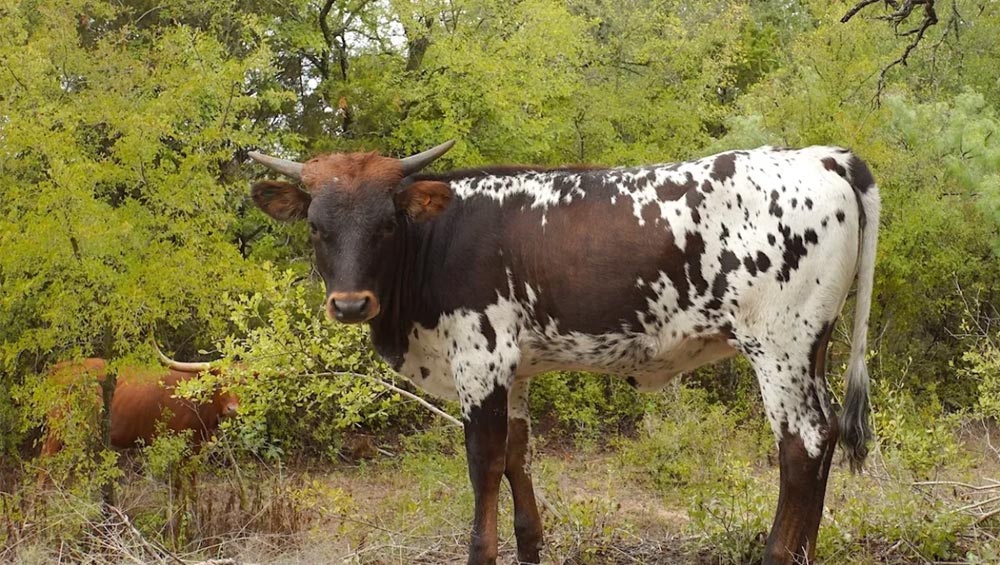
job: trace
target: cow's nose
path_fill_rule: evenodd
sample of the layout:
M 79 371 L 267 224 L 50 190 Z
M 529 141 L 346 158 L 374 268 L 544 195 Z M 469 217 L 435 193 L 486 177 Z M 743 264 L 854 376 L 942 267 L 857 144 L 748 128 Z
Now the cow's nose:
M 329 306 L 335 320 L 346 323 L 355 323 L 367 321 L 378 313 L 377 303 L 373 294 L 367 291 L 354 293 L 336 293 L 331 296 Z
M 369 301 L 369 297 L 363 297 L 359 299 L 342 299 L 333 301 L 335 313 L 338 320 L 345 321 L 360 318 L 367 306 Z

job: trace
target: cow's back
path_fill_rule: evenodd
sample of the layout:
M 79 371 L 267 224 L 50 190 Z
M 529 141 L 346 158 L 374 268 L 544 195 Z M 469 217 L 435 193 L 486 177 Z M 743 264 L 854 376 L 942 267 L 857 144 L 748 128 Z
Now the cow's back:
M 425 254 L 435 260 L 438 316 L 415 324 L 401 371 L 436 394 L 449 395 L 456 353 L 516 366 L 521 375 L 556 369 L 587 369 L 637 375 L 637 385 L 656 387 L 672 375 L 736 353 L 729 343 L 734 325 L 754 323 L 774 302 L 794 301 L 831 276 L 837 293 L 853 277 L 858 249 L 858 207 L 848 178 L 855 156 L 841 148 L 813 147 L 795 151 L 767 148 L 721 154 L 686 163 L 608 170 L 530 172 L 513 177 L 484 175 L 451 181 L 457 200 L 431 230 L 448 234 L 429 239 L 439 248 Z

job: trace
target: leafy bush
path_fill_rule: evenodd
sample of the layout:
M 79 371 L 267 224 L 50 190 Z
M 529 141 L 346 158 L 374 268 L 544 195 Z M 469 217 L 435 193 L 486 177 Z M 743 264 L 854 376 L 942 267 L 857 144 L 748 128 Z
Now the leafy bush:
M 236 381 L 231 387 L 240 395 L 239 426 L 233 428 L 245 448 L 269 458 L 282 456 L 292 449 L 320 454 L 335 460 L 343 433 L 353 430 L 376 432 L 390 428 L 411 429 L 426 421 L 430 414 L 425 409 L 381 385 L 378 380 L 393 381 L 393 373 L 369 346 L 366 327 L 328 323 L 320 314 L 323 292 L 310 281 L 299 281 L 293 272 L 279 272 L 265 267 L 265 281 L 254 293 L 222 297 L 230 309 L 230 320 L 243 339 L 227 338 L 220 343 L 220 350 L 228 359 L 239 358 L 241 362 L 231 364 L 228 371 Z
M 698 536 L 697 546 L 702 552 L 710 554 L 714 561 L 722 563 L 743 564 L 759 559 L 767 533 L 770 529 L 777 500 L 776 481 L 765 482 L 753 474 L 743 462 L 737 461 L 725 464 L 719 469 L 726 474 L 726 480 L 718 483 L 714 488 L 696 490 L 688 509 L 690 520 L 689 529 Z
M 831 563 L 886 562 L 889 555 L 902 556 L 901 561 L 959 561 L 963 554 L 961 538 L 969 533 L 973 520 L 970 515 L 955 512 L 956 504 L 965 504 L 952 496 L 942 496 L 912 485 L 914 476 L 903 460 L 890 456 L 883 459 L 876 454 L 869 466 L 879 466 L 879 471 L 860 475 L 833 471 L 828 488 L 826 510 L 818 538 L 817 556 Z M 956 469 L 947 469 L 953 474 Z
M 910 392 L 885 382 L 876 383 L 878 400 L 874 412 L 875 433 L 881 448 L 888 457 L 897 458 L 906 469 L 918 477 L 930 477 L 936 470 L 945 466 L 954 467 L 969 463 L 962 456 L 956 436 L 962 417 L 960 413 L 946 414 L 941 404 L 933 398 L 918 402 Z
M 539 376 L 532 381 L 530 392 L 531 410 L 542 429 L 553 427 L 556 434 L 564 433 L 579 440 L 593 441 L 601 437 L 617 435 L 630 432 L 648 411 L 661 404 L 663 398 L 657 393 L 641 393 L 628 384 L 624 378 L 607 375 L 596 375 L 578 372 L 557 372 Z
M 665 492 L 681 490 L 687 492 L 703 489 L 711 490 L 727 483 L 731 465 L 753 466 L 774 447 L 773 436 L 765 422 L 757 419 L 745 421 L 722 404 L 708 402 L 706 391 L 678 385 L 671 392 L 672 399 L 664 403 L 663 411 L 648 414 L 643 421 L 643 435 L 623 450 L 622 459 L 625 466 L 637 469 L 641 479 L 649 482 Z M 728 438 L 724 445 L 720 445 L 719 438 Z

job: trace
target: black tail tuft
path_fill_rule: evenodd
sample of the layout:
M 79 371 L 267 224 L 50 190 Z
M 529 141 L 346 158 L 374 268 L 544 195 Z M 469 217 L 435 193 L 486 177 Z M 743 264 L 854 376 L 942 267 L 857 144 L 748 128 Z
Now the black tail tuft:
M 868 443 L 872 437 L 872 433 L 870 425 L 870 408 L 868 391 L 859 387 L 848 387 L 844 407 L 840 416 L 840 442 L 853 472 L 861 472 L 868 453 Z

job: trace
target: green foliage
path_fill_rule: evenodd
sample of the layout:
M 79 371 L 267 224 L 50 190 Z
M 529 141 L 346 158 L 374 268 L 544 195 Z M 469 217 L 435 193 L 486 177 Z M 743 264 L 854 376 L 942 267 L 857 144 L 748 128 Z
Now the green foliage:
M 954 511 L 954 506 L 958 501 L 926 492 L 912 486 L 913 475 L 903 468 L 900 461 L 892 456 L 881 462 L 888 476 L 861 476 L 845 473 L 832 473 L 828 492 L 829 520 L 825 516 L 817 545 L 817 556 L 832 563 L 885 562 L 887 548 L 900 548 L 900 562 L 921 561 L 961 561 L 963 556 L 962 536 L 968 536 L 973 520 L 969 515 Z M 981 550 L 990 551 L 988 545 Z
M 260 266 L 242 260 L 232 231 L 245 191 L 245 181 L 233 174 L 237 147 L 251 142 L 252 115 L 268 107 L 266 97 L 247 92 L 247 77 L 268 65 L 269 48 L 254 39 L 238 57 L 214 35 L 183 24 L 148 29 L 136 23 L 139 15 L 129 7 L 70 2 L 55 4 L 27 2 L 11 4 L 2 11 L 6 32 L 0 43 L 0 58 L 8 78 L 0 86 L 0 115 L 3 121 L 0 151 L 0 287 L 0 373 L 21 376 L 40 371 L 50 362 L 82 356 L 122 357 L 141 347 L 154 324 L 180 329 L 185 340 L 221 332 L 225 313 L 217 299 L 220 289 L 252 289 Z M 0 412 L 9 421 L 6 394 Z M 7 450 L 20 440 L 4 437 Z M 246 17 L 247 34 L 257 24 Z M 20 421 L 13 429 L 28 427 Z
M 774 447 L 773 435 L 762 419 L 742 420 L 738 414 L 719 404 L 708 402 L 707 392 L 678 385 L 674 390 L 673 396 L 659 413 L 650 413 L 643 422 L 644 435 L 624 450 L 622 458 L 626 467 L 638 469 L 644 479 L 666 493 L 687 489 L 715 488 L 726 484 L 733 465 L 752 466 Z M 718 439 L 724 437 L 730 439 L 725 448 L 720 448 Z
M 955 438 L 961 422 L 961 414 L 945 414 L 940 403 L 931 398 L 925 398 L 919 403 L 911 393 L 901 388 L 894 388 L 888 383 L 879 383 L 879 402 L 874 414 L 875 431 L 882 449 L 889 456 L 897 458 L 908 471 L 919 477 L 927 477 L 946 465 L 955 468 L 965 463 L 960 455 L 960 450 Z
M 531 411 L 540 416 L 543 429 L 554 424 L 557 430 L 565 430 L 578 440 L 595 440 L 601 437 L 613 437 L 633 429 L 646 413 L 664 401 L 660 394 L 638 392 L 621 377 L 613 376 L 599 376 L 575 372 L 559 372 L 540 376 L 532 381 L 530 393 Z
M 66 450 L 42 465 L 83 502 L 65 531 L 79 532 L 95 513 L 94 493 L 120 475 L 113 456 L 94 446 L 96 406 L 89 387 L 59 387 L 44 376 L 53 362 L 89 356 L 141 365 L 155 363 L 146 339 L 153 333 L 179 358 L 225 357 L 227 374 L 186 383 L 180 393 L 203 398 L 218 384 L 237 390 L 243 404 L 239 419 L 226 425 L 240 451 L 275 462 L 303 453 L 335 460 L 348 432 L 408 432 L 430 421 L 424 409 L 374 381 L 395 378 L 371 350 L 365 330 L 324 322 L 303 226 L 276 225 L 256 211 L 245 195 L 253 173 L 245 152 L 255 148 L 295 158 L 329 150 L 373 150 L 400 156 L 452 137 L 460 140 L 441 167 L 503 162 L 628 164 L 668 161 L 743 146 L 826 144 L 850 146 L 871 165 L 884 198 L 871 344 L 876 424 L 883 454 L 907 473 L 925 477 L 960 459 L 953 433 L 963 409 L 1000 419 L 1000 357 L 994 325 L 1000 277 L 1000 82 L 996 81 L 1000 4 L 957 0 L 952 6 L 961 17 L 933 28 L 907 63 L 888 72 L 880 106 L 871 105 L 880 71 L 903 47 L 890 26 L 858 18 L 840 25 L 844 4 L 816 1 L 667 1 L 529 0 L 270 2 L 222 0 L 164 5 L 142 0 L 111 3 L 21 1 L 0 2 L 0 384 L 0 454 L 6 463 L 31 456 L 43 424 L 65 435 Z M 718 559 L 738 561 L 754 554 L 756 532 L 772 501 L 750 474 L 771 447 L 750 368 L 740 361 L 698 371 L 693 379 L 703 392 L 682 388 L 675 394 L 638 394 L 620 379 L 567 373 L 538 378 L 531 394 L 536 419 L 589 442 L 640 427 L 641 439 L 621 457 L 630 467 L 649 471 L 645 482 L 660 491 L 692 494 L 692 527 L 720 549 Z M 912 492 L 898 489 L 887 497 L 903 511 L 894 527 L 890 505 L 846 507 L 851 520 L 836 522 L 820 553 L 836 561 L 859 539 L 908 540 L 925 556 L 963 559 L 953 538 L 962 521 L 920 506 Z M 450 433 L 417 436 L 405 469 L 440 468 L 433 481 L 465 483 L 459 456 L 461 447 Z M 607 507 L 574 505 L 578 533 L 608 541 Z M 158 474 L 183 458 L 185 444 L 167 439 L 148 449 L 146 463 Z M 839 332 L 831 348 L 836 368 L 848 351 Z M 426 482 L 428 497 L 453 493 Z M 989 548 L 963 557 L 990 561 Z M 64 416 L 46 424 L 45 417 L 58 408 Z M 719 450 L 719 437 L 738 447 Z M 412 517 L 425 499 L 410 501 Z
M 773 490 L 750 472 L 744 464 L 737 463 L 725 469 L 727 480 L 719 485 L 717 489 L 696 491 L 689 512 L 691 530 L 699 536 L 698 545 L 707 549 L 716 562 L 738 564 L 751 562 L 759 558 L 762 551 L 762 535 L 769 530 L 776 501 Z
M 392 382 L 391 371 L 368 346 L 367 330 L 359 326 L 332 325 L 319 316 L 323 294 L 314 283 L 298 280 L 293 271 L 279 272 L 265 267 L 263 283 L 252 294 L 224 295 L 222 300 L 229 311 L 229 320 L 245 339 L 228 338 L 220 344 L 223 354 L 243 360 L 229 367 L 228 374 L 238 382 L 231 385 L 240 397 L 239 425 L 233 429 L 246 449 L 271 458 L 286 454 L 292 449 L 311 451 L 336 461 L 342 434 L 350 430 L 384 431 L 388 426 L 413 426 L 427 418 L 426 412 L 380 384 L 379 380 Z

